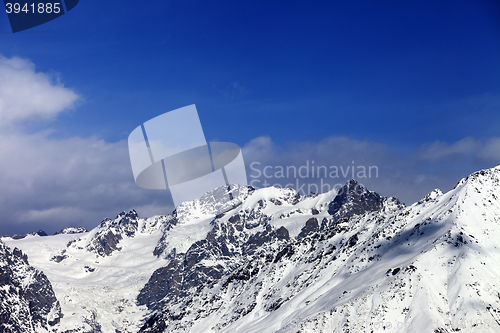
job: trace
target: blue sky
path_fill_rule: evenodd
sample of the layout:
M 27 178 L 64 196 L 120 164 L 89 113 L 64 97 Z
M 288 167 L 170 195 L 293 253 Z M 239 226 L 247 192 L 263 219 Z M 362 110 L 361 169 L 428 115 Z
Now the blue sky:
M 353 159 L 359 164 L 380 166 L 380 179 L 365 181 L 369 188 L 387 195 L 396 195 L 408 204 L 437 187 L 448 190 L 462 177 L 478 169 L 492 167 L 500 163 L 500 4 L 495 1 L 221 1 L 81 1 L 70 13 L 48 23 L 16 34 L 11 32 L 6 14 L 0 14 L 0 55 L 7 60 L 17 57 L 31 66 L 31 79 L 43 74 L 47 90 L 66 87 L 59 97 L 66 100 L 55 106 L 49 115 L 39 115 L 36 106 L 23 117 L 5 119 L 3 127 L 4 149 L 0 154 L 3 174 L 19 173 L 7 179 L 13 188 L 25 188 L 16 195 L 0 189 L 0 202 L 6 220 L 0 222 L 0 233 L 26 232 L 39 228 L 52 232 L 66 224 L 82 224 L 93 228 L 103 217 L 116 215 L 122 210 L 136 208 L 142 216 L 172 210 L 165 194 L 135 188 L 127 160 L 126 139 L 131 131 L 141 123 L 167 111 L 196 103 L 207 141 L 231 141 L 243 147 L 245 162 L 259 161 L 263 165 L 301 165 L 311 158 L 327 165 L 348 165 Z M 39 168 L 55 169 L 53 178 L 32 173 L 15 163 L 26 163 L 10 155 L 24 139 L 35 151 L 61 151 L 61 162 L 54 164 L 55 157 L 47 154 L 32 162 Z M 65 163 L 79 158 L 85 160 L 82 170 Z M 106 178 L 107 172 L 99 168 L 119 168 L 124 168 Z M 101 147 L 101 153 L 84 151 L 93 145 Z M 99 184 L 111 188 L 94 194 Z M 25 177 L 32 177 L 29 186 L 20 184 Z M 18 75 L 0 77 L 5 83 Z M 79 187 L 74 185 L 83 177 L 87 181 Z M 2 110 L 0 105 L 0 113 L 15 112 L 16 108 Z M 52 199 L 42 198 L 44 193 L 51 193 Z M 87 173 L 93 165 L 96 173 Z

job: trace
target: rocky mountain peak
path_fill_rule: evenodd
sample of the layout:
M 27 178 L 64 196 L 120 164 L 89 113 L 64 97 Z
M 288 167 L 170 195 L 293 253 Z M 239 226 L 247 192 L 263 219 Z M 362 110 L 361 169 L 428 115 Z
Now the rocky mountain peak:
M 79 227 L 72 227 L 64 228 L 54 233 L 54 235 L 65 234 L 76 234 L 88 232 L 88 231 L 85 227 L 81 227 L 81 226 Z
M 208 192 L 200 198 L 192 201 L 187 201 L 178 206 L 173 213 L 173 216 L 177 219 L 178 223 L 183 223 L 191 218 L 195 218 L 198 216 L 219 215 L 230 210 L 239 205 L 250 195 L 256 190 L 252 187 L 232 184 L 228 186 L 222 186 Z
M 479 185 L 483 184 L 485 182 L 490 182 L 496 185 L 498 185 L 500 181 L 500 165 L 496 166 L 496 167 L 488 169 L 479 170 L 460 180 L 454 188 L 455 189 L 459 187 L 463 186 L 467 183 L 473 183 Z
M 363 214 L 370 211 L 377 211 L 382 210 L 385 199 L 375 192 L 370 191 L 353 179 L 351 179 L 340 189 L 332 202 L 328 205 L 328 213 L 334 217 L 335 221 L 340 219 L 352 217 L 354 215 Z
M 443 195 L 443 192 L 439 189 L 435 189 L 429 193 L 423 198 L 416 203 L 417 204 L 422 204 L 430 201 L 434 201 L 438 198 Z
M 138 222 L 139 218 L 137 213 L 134 209 L 129 212 L 123 212 L 117 215 L 117 217 L 113 220 L 107 218 L 103 220 L 95 231 L 93 236 L 86 247 L 88 251 L 94 252 L 101 256 L 109 256 L 112 252 L 121 250 L 121 247 L 117 244 L 125 237 L 133 237 L 137 231 L 139 226 Z

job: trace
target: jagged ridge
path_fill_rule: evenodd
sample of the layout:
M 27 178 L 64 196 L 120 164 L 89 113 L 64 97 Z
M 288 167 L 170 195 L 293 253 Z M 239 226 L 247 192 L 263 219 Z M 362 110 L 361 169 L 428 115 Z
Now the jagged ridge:
M 62 315 L 59 303 L 56 298 L 51 285 L 44 273 L 37 270 L 29 265 L 27 256 L 23 252 L 16 248 L 11 251 L 4 243 L 0 241 L 0 331 L 6 333 L 33 332 L 49 332 L 49 328 L 59 323 Z

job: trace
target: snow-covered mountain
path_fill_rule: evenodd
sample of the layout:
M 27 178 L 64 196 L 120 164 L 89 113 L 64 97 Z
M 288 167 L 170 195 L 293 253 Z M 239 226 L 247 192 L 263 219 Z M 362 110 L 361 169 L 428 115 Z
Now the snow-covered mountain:
M 23 263 L 31 270 L 45 273 L 57 299 L 38 320 L 51 332 L 373 332 L 382 331 L 407 332 L 500 332 L 500 166 L 492 169 L 479 171 L 460 181 L 454 189 L 445 194 L 436 189 L 414 205 L 406 207 L 395 198 L 382 197 L 351 180 L 340 191 L 302 197 L 292 189 L 267 188 L 258 190 L 241 186 L 221 187 L 196 200 L 183 203 L 171 215 L 140 219 L 135 211 L 118 215 L 114 220 L 106 219 L 90 232 L 64 232 L 51 236 L 29 235 L 22 239 L 1 238 L 8 247 L 22 249 L 28 259 L 3 245 L 4 257 L 18 257 L 16 263 L 4 259 L 2 274 Z M 3 291 L 15 284 L 26 286 L 19 273 L 7 273 L 18 278 L 1 278 Z M 20 294 L 8 304 L 28 304 Z M 18 332 L 40 332 L 26 323 Z M 8 308 L 2 303 L 0 325 Z M 11 316 L 17 318 L 35 318 L 25 311 L 25 317 Z M 55 311 L 60 303 L 61 314 Z
M 63 315 L 58 301 L 55 295 L 51 285 L 45 274 L 29 265 L 27 256 L 16 248 L 12 251 L 0 241 L 0 332 L 5 333 L 30 332 L 48 332 L 48 330 L 58 324 Z

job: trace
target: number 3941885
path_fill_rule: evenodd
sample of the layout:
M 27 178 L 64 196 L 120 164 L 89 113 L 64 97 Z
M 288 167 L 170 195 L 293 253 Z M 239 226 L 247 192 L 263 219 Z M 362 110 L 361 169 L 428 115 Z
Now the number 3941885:
M 60 3 L 39 3 L 36 5 L 33 3 L 29 4 L 25 2 L 22 6 L 20 3 L 6 3 L 6 11 L 8 14 L 13 13 L 37 13 L 41 14 L 46 13 L 48 14 L 53 13 L 58 14 L 61 10 Z

